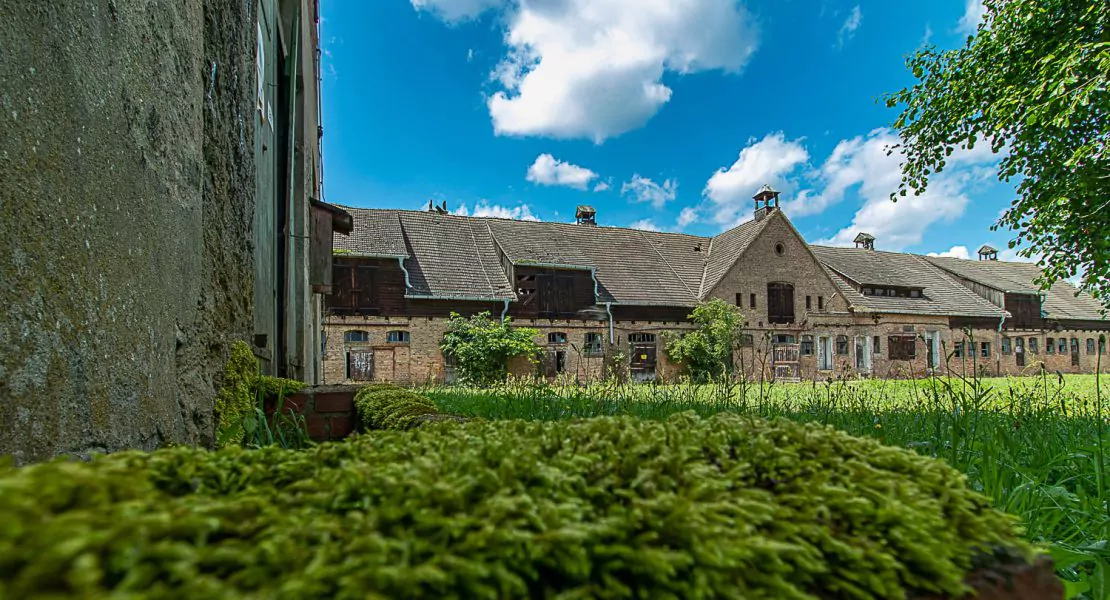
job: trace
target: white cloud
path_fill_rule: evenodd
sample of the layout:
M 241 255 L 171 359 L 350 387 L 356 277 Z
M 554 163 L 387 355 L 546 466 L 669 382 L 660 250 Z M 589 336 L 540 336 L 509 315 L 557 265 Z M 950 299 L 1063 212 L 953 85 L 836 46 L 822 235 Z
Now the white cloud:
M 956 28 L 956 32 L 966 35 L 971 35 L 976 33 L 978 26 L 983 20 L 985 12 L 985 7 L 982 0 L 966 0 L 965 7 L 965 11 L 960 20 Z
M 431 12 L 447 23 L 457 23 L 475 18 L 485 11 L 502 5 L 504 0 L 410 0 L 415 9 Z
M 749 145 L 740 151 L 738 158 L 730 167 L 718 169 L 707 181 L 703 194 L 710 202 L 713 222 L 730 226 L 746 218 L 751 211 L 751 197 L 762 184 L 770 184 L 781 191 L 789 187 L 786 177 L 810 159 L 801 139 L 788 142 L 782 132 L 769 134 L 756 143 L 749 140 Z
M 931 252 L 927 253 L 927 256 L 936 257 L 948 257 L 964 259 L 970 259 L 970 252 L 966 246 L 956 245 L 958 246 L 953 246 L 948 250 L 940 252 Z
M 924 47 L 929 45 L 933 34 L 933 32 L 929 23 L 926 23 L 924 33 L 919 46 Z
M 508 207 L 500 205 L 492 205 L 486 200 L 481 200 L 475 206 L 473 212 L 469 210 L 465 203 L 460 204 L 458 208 L 451 211 L 451 214 L 463 216 L 484 217 L 493 217 L 507 219 L 514 219 L 528 221 L 539 221 L 541 220 L 533 214 L 530 208 L 527 204 L 523 204 L 513 207 Z
M 862 19 L 861 7 L 857 4 L 851 11 L 848 17 L 843 24 L 838 32 L 837 39 L 837 46 L 842 47 L 847 41 L 851 40 L 855 33 L 861 25 Z
M 583 190 L 587 189 L 591 181 L 598 175 L 589 169 L 556 159 L 550 154 L 545 153 L 538 156 L 527 172 L 526 179 L 531 182 L 543 185 L 554 186 L 565 186 Z
M 633 229 L 656 232 L 662 231 L 651 219 L 641 219 L 630 224 L 629 227 Z
M 969 201 L 968 189 L 973 182 L 976 167 L 997 160 L 997 155 L 979 150 L 957 150 L 949 160 L 949 168 L 942 174 L 933 176 L 926 191 L 918 196 L 911 192 L 894 203 L 888 195 L 899 187 L 903 155 L 897 151 L 887 156 L 887 148 L 897 142 L 897 136 L 889 129 L 877 129 L 864 136 L 840 142 L 821 170 L 826 187 L 817 197 L 827 204 L 841 199 L 847 189 L 858 185 L 858 195 L 865 201 L 854 216 L 851 224 L 819 243 L 843 246 L 850 246 L 857 232 L 866 231 L 876 236 L 878 246 L 891 250 L 900 250 L 921 242 L 926 229 L 936 222 L 950 222 L 962 215 Z
M 1018 254 L 1019 249 L 1013 249 L 1007 248 L 999 251 L 999 260 L 1004 261 L 1036 263 L 1041 259 L 1043 255 L 1039 253 L 1035 253 L 1030 257 L 1025 257 Z
M 679 228 L 684 228 L 698 221 L 699 217 L 697 210 L 692 207 L 686 207 L 681 210 L 677 220 L 677 224 Z
M 586 138 L 598 143 L 642 126 L 670 100 L 673 91 L 661 81 L 666 72 L 682 74 L 713 70 L 739 74 L 759 45 L 759 36 L 754 19 L 737 0 L 413 0 L 416 9 L 430 11 L 451 24 L 474 18 L 488 9 L 501 7 L 506 54 L 490 76 L 495 88 L 486 101 L 496 134 L 564 138 Z
M 468 49 L 466 57 L 466 62 L 469 63 L 474 59 L 475 54 L 473 49 Z
M 594 192 L 601 192 L 609 190 L 611 188 L 611 184 L 605 180 L 601 182 L 597 183 L 593 189 Z
M 642 202 L 649 203 L 656 209 L 662 208 L 667 202 L 672 200 L 676 197 L 677 183 L 674 179 L 666 179 L 662 184 L 658 184 L 650 179 L 634 174 L 631 180 L 623 184 L 621 190 L 621 195 L 632 193 L 634 202 Z

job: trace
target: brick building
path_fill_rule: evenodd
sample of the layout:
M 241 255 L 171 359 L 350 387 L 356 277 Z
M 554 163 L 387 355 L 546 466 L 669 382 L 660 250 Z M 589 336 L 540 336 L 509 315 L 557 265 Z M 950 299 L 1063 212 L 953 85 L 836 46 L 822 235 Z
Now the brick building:
M 351 236 L 336 238 L 333 282 L 324 325 L 324 383 L 380 380 L 417 383 L 449 381 L 453 373 L 438 347 L 451 311 L 466 315 L 486 311 L 540 331 L 538 342 L 547 349 L 540 365 L 515 364 L 515 371 L 584 382 L 615 374 L 638 380 L 673 380 L 682 372 L 664 353 L 665 336 L 690 329 L 688 315 L 696 304 L 717 297 L 741 307 L 747 321 L 734 359 L 745 374 L 793 381 L 841 375 L 912 377 L 932 370 L 1012 375 L 1046 368 L 1068 372 L 1093 372 L 1106 351 L 1098 336 L 1110 328 L 1097 302 L 1064 281 L 1043 293 L 1032 282 L 1039 273 L 1035 265 L 996 261 L 997 253 L 985 246 L 978 261 L 928 257 L 875 250 L 875 238 L 861 232 L 853 249 L 808 245 L 778 207 L 778 193 L 765 186 L 755 197 L 755 218 L 712 238 L 598 226 L 593 208 L 580 206 L 574 224 L 455 216 L 434 208 L 426 212 L 348 208 L 355 222 Z

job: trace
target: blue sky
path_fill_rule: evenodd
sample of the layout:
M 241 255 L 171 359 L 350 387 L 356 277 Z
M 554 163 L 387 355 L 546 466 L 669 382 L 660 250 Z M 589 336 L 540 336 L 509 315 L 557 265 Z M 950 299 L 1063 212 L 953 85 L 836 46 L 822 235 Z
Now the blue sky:
M 995 181 L 995 158 L 982 146 L 960 154 L 924 195 L 894 204 L 887 199 L 899 181 L 898 157 L 884 151 L 895 139 L 887 127 L 896 115 L 878 99 L 912 82 L 903 59 L 922 44 L 957 47 L 978 21 L 982 6 L 975 0 L 916 2 L 807 0 L 322 0 L 325 199 L 350 206 L 420 209 L 432 199 L 459 213 L 570 221 L 578 203 L 596 206 L 600 224 L 713 235 L 750 217 L 753 192 L 765 182 L 782 191 L 784 209 L 808 241 L 845 245 L 861 229 L 876 235 L 879 249 L 956 253 L 988 243 L 1004 249 L 1010 233 L 989 228 L 1013 196 L 1013 189 Z

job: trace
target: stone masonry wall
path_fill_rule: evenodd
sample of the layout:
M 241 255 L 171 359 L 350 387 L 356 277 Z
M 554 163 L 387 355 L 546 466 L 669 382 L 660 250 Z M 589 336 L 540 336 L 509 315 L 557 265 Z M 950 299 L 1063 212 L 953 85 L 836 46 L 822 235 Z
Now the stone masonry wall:
M 133 448 L 153 449 L 168 441 L 207 444 L 213 437 L 212 407 L 217 380 L 231 340 L 248 336 L 250 326 L 252 261 L 250 231 L 253 197 L 252 113 L 254 37 L 253 3 L 194 0 L 76 0 L 67 2 L 7 2 L 0 5 L 0 279 L 0 455 L 10 454 L 20 463 L 54 456 Z

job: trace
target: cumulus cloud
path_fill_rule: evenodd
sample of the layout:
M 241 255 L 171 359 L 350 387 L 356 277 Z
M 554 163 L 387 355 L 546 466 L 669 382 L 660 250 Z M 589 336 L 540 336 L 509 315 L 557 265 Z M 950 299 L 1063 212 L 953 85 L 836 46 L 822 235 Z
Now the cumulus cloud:
M 983 20 L 985 13 L 985 7 L 982 0 L 966 0 L 964 13 L 961 18 L 956 28 L 956 32 L 966 35 L 973 35 L 977 30 L 978 26 Z
M 896 151 L 888 155 L 886 150 L 898 141 L 896 133 L 884 128 L 840 143 L 822 168 L 822 176 L 827 186 L 819 195 L 825 203 L 838 200 L 849 187 L 858 186 L 858 194 L 864 203 L 853 217 L 852 223 L 829 238 L 817 243 L 848 246 L 859 231 L 866 231 L 876 236 L 882 248 L 898 250 L 920 243 L 927 228 L 938 222 L 951 222 L 962 215 L 969 201 L 968 192 L 976 177 L 977 168 L 997 160 L 997 155 L 979 150 L 957 150 L 953 155 L 945 172 L 932 178 L 926 191 L 920 195 L 909 193 L 895 202 L 890 201 L 889 194 L 897 189 L 901 176 L 902 153 Z
M 969 249 L 965 246 L 956 245 L 958 246 L 953 246 L 948 250 L 937 252 L 931 252 L 927 253 L 927 256 L 936 257 L 948 257 L 964 259 L 970 259 L 970 254 Z
M 635 202 L 649 203 L 656 209 L 661 208 L 676 197 L 677 183 L 674 179 L 668 179 L 659 184 L 638 174 L 634 174 L 630 181 L 623 184 L 621 190 L 621 195 L 630 194 Z
M 594 192 L 602 192 L 611 189 L 611 185 L 608 181 L 603 181 L 596 184 L 593 189 Z
M 656 232 L 662 231 L 661 230 L 652 219 L 641 219 L 630 224 L 629 227 L 633 229 Z
M 596 173 L 589 169 L 556 159 L 550 154 L 545 153 L 538 156 L 528 170 L 526 177 L 527 181 L 548 186 L 565 186 L 583 190 L 587 189 L 591 181 L 597 177 Z
M 847 41 L 851 40 L 855 33 L 862 23 L 862 13 L 861 8 L 858 4 L 851 11 L 838 32 L 837 39 L 837 46 L 842 47 Z
M 809 160 L 809 155 L 801 140 L 787 140 L 782 132 L 769 134 L 759 141 L 749 140 L 749 145 L 741 150 L 737 159 L 731 166 L 719 169 L 708 179 L 702 195 L 710 202 L 709 211 L 714 222 L 729 226 L 747 218 L 752 209 L 751 197 L 760 186 L 767 183 L 781 190 L 791 187 L 786 178 Z
M 699 217 L 697 210 L 692 207 L 686 207 L 681 210 L 677 220 L 677 224 L 679 228 L 684 228 L 698 221 Z
M 528 221 L 541 221 L 538 217 L 533 214 L 530 208 L 527 204 L 523 204 L 513 207 L 509 207 L 495 204 L 491 204 L 486 200 L 480 200 L 475 206 L 473 212 L 469 210 L 465 203 L 459 205 L 459 207 L 451 211 L 452 214 L 463 216 L 484 217 L 490 217 L 521 220 Z
M 475 18 L 487 10 L 498 7 L 504 4 L 503 0 L 411 0 L 413 7 L 419 11 L 426 11 L 434 14 L 445 22 L 454 24 Z
M 617 0 L 411 0 L 418 9 L 429 10 L 451 23 L 471 18 L 492 7 L 502 8 L 506 53 L 490 76 L 495 89 L 486 101 L 496 134 L 590 139 L 597 143 L 642 126 L 670 100 L 673 91 L 661 81 L 666 72 L 682 74 L 713 70 L 739 74 L 757 48 L 759 35 L 753 18 L 738 0 L 652 0 L 648 2 Z

